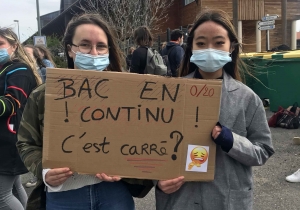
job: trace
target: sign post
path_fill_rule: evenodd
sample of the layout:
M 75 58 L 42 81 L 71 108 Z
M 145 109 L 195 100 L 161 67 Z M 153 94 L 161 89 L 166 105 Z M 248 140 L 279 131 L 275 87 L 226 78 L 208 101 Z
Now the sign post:
M 43 45 L 47 46 L 47 43 L 46 36 L 34 36 L 33 39 L 34 45 Z
M 258 22 L 258 29 L 262 31 L 262 30 L 266 30 L 266 50 L 270 50 L 270 43 L 269 30 L 275 29 L 275 20 L 280 16 L 276 15 L 270 15 L 268 14 L 262 18 L 262 22 Z

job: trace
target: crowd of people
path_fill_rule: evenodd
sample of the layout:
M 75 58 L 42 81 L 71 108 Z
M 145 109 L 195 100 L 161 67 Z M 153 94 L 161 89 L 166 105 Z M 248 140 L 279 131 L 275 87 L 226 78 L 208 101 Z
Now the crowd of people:
M 193 79 L 222 79 L 223 81 L 219 121 L 212 130 L 211 139 L 217 145 L 215 175 L 213 182 L 185 182 L 184 177 L 175 177 L 171 180 L 153 180 L 156 196 L 156 209 L 161 210 L 201 209 L 205 210 L 234 209 L 251 210 L 253 202 L 253 187 L 252 166 L 262 166 L 274 153 L 270 131 L 262 102 L 256 94 L 241 82 L 240 70 L 240 44 L 236 33 L 228 15 L 220 10 L 206 10 L 201 13 L 198 18 L 189 28 L 187 43 L 183 45 L 184 33 L 179 30 L 172 31 L 170 41 L 161 52 L 161 57 L 167 57 L 167 67 L 171 69 L 171 77 L 183 77 Z M 119 176 L 107 176 L 104 171 L 91 175 L 78 174 L 67 167 L 46 169 L 42 167 L 43 132 L 44 124 L 45 98 L 46 67 L 55 67 L 50 51 L 44 46 L 21 45 L 13 30 L 0 28 L 0 176 L 0 210 L 34 210 L 38 209 L 57 210 L 63 209 L 82 210 L 88 209 L 107 210 L 135 210 L 133 193 L 143 188 L 143 180 L 134 179 L 124 182 Z M 112 29 L 99 14 L 85 14 L 74 18 L 68 23 L 63 40 L 68 69 L 106 71 L 123 71 L 123 57 Z M 133 73 L 143 74 L 147 64 L 147 53 L 154 43 L 150 30 L 146 27 L 142 26 L 136 29 L 134 36 L 137 48 L 130 48 L 130 52 L 126 59 L 126 68 Z M 35 187 L 28 199 L 19 177 L 29 171 L 36 177 L 27 184 Z M 14 187 L 17 191 L 17 195 L 11 194 Z

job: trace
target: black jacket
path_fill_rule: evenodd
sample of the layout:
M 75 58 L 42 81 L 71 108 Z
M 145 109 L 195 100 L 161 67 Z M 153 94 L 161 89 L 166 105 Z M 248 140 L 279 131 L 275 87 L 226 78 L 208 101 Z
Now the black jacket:
M 126 58 L 127 70 L 130 70 L 131 66 L 132 54 L 129 54 Z
M 12 62 L 8 62 L 0 67 L 0 174 L 5 175 L 17 175 L 27 173 L 27 170 L 22 161 L 17 150 L 16 146 L 17 138 L 17 134 L 19 126 L 23 111 L 27 101 L 27 98 L 31 92 L 37 85 L 34 74 L 30 68 L 25 64 L 16 61 Z
M 132 55 L 131 65 L 130 70 L 130 72 L 135 73 L 144 74 L 144 72 L 147 62 L 147 53 L 148 49 L 145 47 L 140 47 L 134 51 Z
M 180 45 L 173 42 L 169 42 L 166 47 L 162 50 L 162 56 L 169 54 L 168 55 L 168 59 L 172 73 L 173 78 L 174 77 L 177 76 L 177 70 L 179 67 L 184 55 L 184 51 L 182 47 Z

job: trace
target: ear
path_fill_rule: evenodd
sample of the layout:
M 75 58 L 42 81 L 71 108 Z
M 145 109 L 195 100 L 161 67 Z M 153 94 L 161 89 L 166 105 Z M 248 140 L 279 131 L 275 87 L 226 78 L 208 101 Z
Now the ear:
M 74 54 L 71 50 L 71 46 L 69 45 L 67 45 L 68 53 L 69 57 L 73 59 L 74 59 L 73 56 Z
M 233 42 L 232 44 L 231 42 L 230 49 L 230 53 L 231 53 L 235 50 L 235 46 L 239 44 L 235 42 Z
M 16 44 L 11 46 L 12 50 L 12 52 L 15 52 L 17 48 L 17 45 Z

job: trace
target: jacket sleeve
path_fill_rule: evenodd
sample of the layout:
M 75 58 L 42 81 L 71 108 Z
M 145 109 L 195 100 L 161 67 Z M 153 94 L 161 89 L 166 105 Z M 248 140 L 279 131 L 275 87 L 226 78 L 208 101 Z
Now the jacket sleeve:
M 37 178 L 42 179 L 42 135 L 40 129 L 41 123 L 42 123 L 39 117 L 41 114 L 38 110 L 39 98 L 34 96 L 36 95 L 36 91 L 33 92 L 28 99 L 25 109 L 22 116 L 18 133 L 18 139 L 17 146 L 20 156 L 28 170 L 32 172 Z
M 261 101 L 259 101 L 259 104 L 256 109 L 252 119 L 248 128 L 247 129 L 247 138 L 239 135 L 233 132 L 233 145 L 228 154 L 230 156 L 245 165 L 250 166 L 260 166 L 264 164 L 274 153 L 271 137 L 271 133 L 269 127 L 267 123 L 266 114 L 263 106 Z
M 138 50 L 135 50 L 133 53 L 131 63 L 130 72 L 134 73 L 138 73 L 140 72 L 140 68 L 141 64 L 140 57 Z
M 175 57 L 176 55 L 175 62 L 176 68 L 176 72 L 172 72 L 172 74 L 174 77 L 177 76 L 177 70 L 179 67 L 184 55 L 184 51 L 182 47 L 180 46 L 176 46 L 177 49 L 176 50 Z
M 31 83 L 32 81 L 28 76 L 30 69 L 24 65 L 25 66 L 20 66 L 17 68 L 13 68 L 6 74 L 5 89 L 4 93 L 0 98 L 0 117 L 6 117 L 11 115 L 16 112 L 16 110 L 21 108 L 25 106 L 27 99 L 29 95 L 32 90 L 32 85 Z
M 41 67 L 39 70 L 40 76 L 42 80 L 42 83 L 45 83 L 46 79 L 46 68 L 45 67 Z
M 50 60 L 44 59 L 43 62 L 46 67 L 53 68 L 54 66 L 51 62 Z

